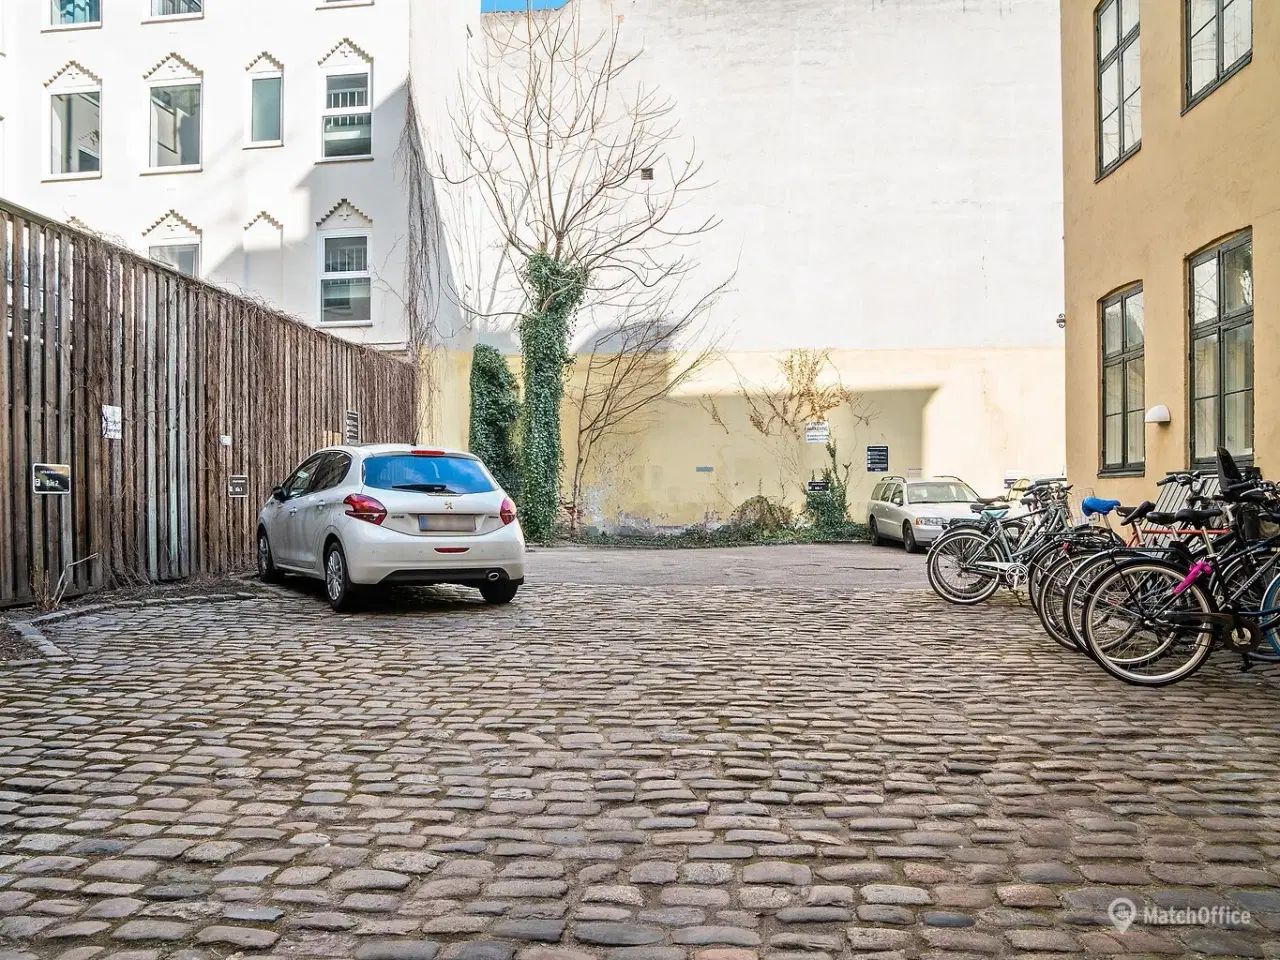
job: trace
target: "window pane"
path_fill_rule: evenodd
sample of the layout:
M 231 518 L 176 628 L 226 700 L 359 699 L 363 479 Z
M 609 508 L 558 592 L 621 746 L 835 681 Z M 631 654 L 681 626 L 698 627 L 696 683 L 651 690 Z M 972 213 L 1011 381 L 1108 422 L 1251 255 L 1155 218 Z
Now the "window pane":
M 1143 293 L 1139 291 L 1126 298 L 1124 302 L 1125 320 L 1125 339 L 1126 349 L 1131 349 L 1142 346 L 1144 339 L 1144 310 Z
M 1206 24 L 1216 16 L 1218 0 L 1191 0 L 1190 5 L 1191 19 L 1190 30 L 1191 34 L 1195 34 Z
M 1145 435 L 1144 412 L 1139 410 L 1127 414 L 1127 425 L 1125 459 L 1127 464 L 1138 464 L 1143 462 L 1145 453 Z
M 1193 95 L 1199 92 L 1214 81 L 1217 76 L 1217 20 L 1212 20 L 1192 38 L 1190 55 L 1191 65 L 1191 91 Z
M 52 158 L 51 171 L 55 174 L 94 172 L 100 170 L 100 93 L 95 92 L 52 96 L 51 136 Z
M 154 87 L 151 92 L 151 167 L 157 167 L 200 164 L 200 117 L 201 89 L 199 84 L 178 86 Z
M 1121 29 L 1122 36 L 1127 36 L 1138 23 L 1139 17 L 1139 0 L 1123 0 L 1122 6 Z
M 94 23 L 100 21 L 100 0 L 51 0 L 51 16 L 53 24 Z
M 152 16 L 174 16 L 200 13 L 202 9 L 202 0 L 152 0 Z
M 1216 395 L 1219 390 L 1218 365 L 1218 339 L 1216 335 L 1198 338 L 1193 345 L 1193 397 L 1200 398 Z
M 252 90 L 251 143 L 281 141 L 281 99 L 282 79 L 277 77 L 252 80 Z
M 1123 415 L 1107 416 L 1104 421 L 1104 463 L 1108 465 L 1120 465 L 1123 461 Z
M 359 108 L 368 106 L 368 89 L 369 79 L 367 74 L 355 74 L 353 75 L 332 76 L 327 78 L 327 95 L 326 108 L 331 110 Z
M 171 267 L 185 275 L 194 277 L 199 275 L 199 244 L 153 246 L 149 248 L 149 257 L 153 260 Z
M 1104 382 L 1103 405 L 1104 414 L 1108 415 L 1123 412 L 1124 385 L 1122 364 L 1118 363 L 1104 367 Z
M 1193 301 L 1192 310 L 1194 323 L 1199 324 L 1216 320 L 1218 315 L 1218 267 L 1216 258 L 1212 258 L 1194 266 L 1192 270 L 1192 293 Z
M 1228 395 L 1223 398 L 1223 444 L 1233 455 L 1253 456 L 1253 394 L 1251 390 Z
M 1141 37 L 1134 39 L 1125 49 L 1122 55 L 1123 94 L 1126 99 L 1139 88 L 1141 80 L 1140 59 L 1140 49 Z
M 1115 48 L 1117 41 L 1117 3 L 1113 0 L 1102 9 L 1099 19 L 1099 40 L 1101 56 L 1104 58 Z
M 370 304 L 371 281 L 367 279 L 327 279 L 322 281 L 322 322 L 346 322 L 369 321 L 371 317 Z
M 1101 141 L 1102 165 L 1107 166 L 1113 163 L 1120 157 L 1120 112 L 1117 110 L 1102 120 Z
M 1252 272 L 1252 247 L 1250 242 L 1223 252 L 1222 257 L 1222 265 L 1224 285 L 1225 314 L 1230 315 L 1252 308 L 1253 303 Z
M 1101 73 L 1099 90 L 1100 100 L 1100 113 L 1104 118 L 1120 106 L 1119 83 L 1119 61 L 1115 61 Z
M 1222 376 L 1224 393 L 1253 388 L 1253 349 L 1252 324 L 1246 324 L 1222 332 Z
M 1141 91 L 1139 90 L 1131 95 L 1125 103 L 1123 113 L 1123 149 L 1127 151 L 1141 141 Z
M 324 274 L 338 273 L 368 272 L 368 237 L 359 237 L 325 238 Z
M 1103 313 L 1103 346 L 1105 355 L 1110 355 L 1120 352 L 1123 348 L 1121 313 L 1121 304 L 1118 300 L 1105 305 Z
M 1224 69 L 1229 68 L 1251 50 L 1251 0 L 1232 0 L 1224 9 L 1222 21 L 1223 41 L 1223 57 Z
M 1130 412 L 1134 411 L 1145 412 L 1144 397 L 1144 361 L 1141 357 L 1130 361 L 1125 364 L 1126 376 L 1126 394 L 1125 409 Z
M 1211 459 L 1215 456 L 1217 445 L 1217 397 L 1210 397 L 1205 399 L 1195 401 L 1193 405 L 1194 434 L 1193 445 L 1193 457 L 1198 460 Z
M 371 155 L 371 114 L 360 114 L 325 118 L 323 133 L 323 156 L 328 157 L 365 156 Z

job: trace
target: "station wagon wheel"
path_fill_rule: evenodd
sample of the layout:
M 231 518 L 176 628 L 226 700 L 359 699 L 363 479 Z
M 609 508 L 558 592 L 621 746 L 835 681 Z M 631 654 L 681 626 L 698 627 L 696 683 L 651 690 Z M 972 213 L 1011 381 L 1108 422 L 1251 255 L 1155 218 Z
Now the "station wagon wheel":
M 883 541 L 878 531 L 876 520 L 873 516 L 868 518 L 868 533 L 869 543 L 873 546 L 877 546 L 881 545 Z
M 258 530 L 257 545 L 257 566 L 259 581 L 266 583 L 278 583 L 283 578 L 275 565 L 267 533 L 263 527 Z
M 918 551 L 918 547 L 910 521 L 904 521 L 903 526 L 902 535 L 903 545 L 906 552 L 910 553 L 914 553 Z

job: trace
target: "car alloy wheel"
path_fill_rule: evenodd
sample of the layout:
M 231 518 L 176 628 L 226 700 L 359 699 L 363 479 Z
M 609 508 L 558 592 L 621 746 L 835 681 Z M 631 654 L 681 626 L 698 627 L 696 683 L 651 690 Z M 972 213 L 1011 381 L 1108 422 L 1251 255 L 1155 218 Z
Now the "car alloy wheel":
M 906 552 L 911 553 L 916 552 L 918 548 L 910 522 L 903 523 L 903 545 Z
M 330 550 L 326 562 L 326 575 L 325 579 L 327 595 L 331 603 L 337 604 L 342 597 L 346 584 L 346 578 L 344 560 L 341 551 L 335 547 Z

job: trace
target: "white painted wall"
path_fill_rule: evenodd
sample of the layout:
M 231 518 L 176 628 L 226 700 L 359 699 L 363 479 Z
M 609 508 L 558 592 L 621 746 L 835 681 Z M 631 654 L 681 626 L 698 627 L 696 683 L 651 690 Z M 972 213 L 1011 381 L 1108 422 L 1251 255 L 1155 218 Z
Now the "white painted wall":
M 45 0 L 0 0 L 6 17 L 0 72 L 0 115 L 4 115 L 9 154 L 0 191 L 8 199 L 59 219 L 74 218 L 145 252 L 154 224 L 174 237 L 195 229 L 202 245 L 202 276 L 231 288 L 250 287 L 289 313 L 314 322 L 319 308 L 319 230 L 368 228 L 374 284 L 371 324 L 335 330 L 345 337 L 383 347 L 403 346 L 406 336 L 404 317 L 405 186 L 396 156 L 406 119 L 406 91 L 415 57 L 421 61 L 420 99 L 442 99 L 466 63 L 468 26 L 479 21 L 477 0 L 205 0 L 203 17 L 150 21 L 150 0 L 102 0 L 103 20 L 99 27 L 49 30 Z M 173 54 L 197 68 L 203 81 L 202 165 L 198 172 L 148 172 L 149 96 L 145 75 Z M 102 167 L 100 177 L 62 181 L 50 177 L 48 82 L 73 60 L 102 81 Z M 338 162 L 321 161 L 322 60 L 346 40 L 372 59 L 373 159 Z M 249 66 L 264 53 L 283 64 L 283 145 L 269 148 L 247 148 Z M 448 317 L 440 326 L 461 337 L 463 325 Z M 444 260 L 421 269 L 449 270 Z
M 723 227 L 689 252 L 702 260 L 708 282 L 738 271 L 733 291 L 716 312 L 729 349 L 1059 346 L 1062 336 L 1054 321 L 1063 308 L 1058 0 L 576 0 L 592 32 L 621 20 L 621 41 L 626 50 L 645 49 L 635 71 L 674 99 L 682 134 L 695 142 L 712 186 L 694 198 L 686 212 L 690 223 L 710 214 L 723 218 Z

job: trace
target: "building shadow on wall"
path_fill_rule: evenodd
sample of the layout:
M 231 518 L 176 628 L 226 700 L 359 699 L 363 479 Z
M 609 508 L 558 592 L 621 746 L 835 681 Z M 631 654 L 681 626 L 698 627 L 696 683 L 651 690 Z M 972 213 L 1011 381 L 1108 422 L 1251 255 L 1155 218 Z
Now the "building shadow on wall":
M 831 463 L 824 442 L 807 443 L 803 435 L 775 425 L 764 433 L 756 415 L 765 396 L 726 391 L 681 393 L 652 404 L 625 426 L 598 443 L 582 482 L 583 523 L 607 531 L 623 528 L 661 528 L 725 522 L 739 505 L 758 494 L 777 499 L 797 510 L 803 507 L 804 484 Z M 863 520 L 872 488 L 886 475 L 867 471 L 867 446 L 887 446 L 889 471 L 903 476 L 923 470 L 925 458 L 925 413 L 935 389 L 892 389 L 860 392 L 856 403 L 833 410 L 827 418 L 841 471 L 848 464 L 850 518 Z M 566 464 L 572 463 L 576 447 L 571 425 L 566 424 Z

